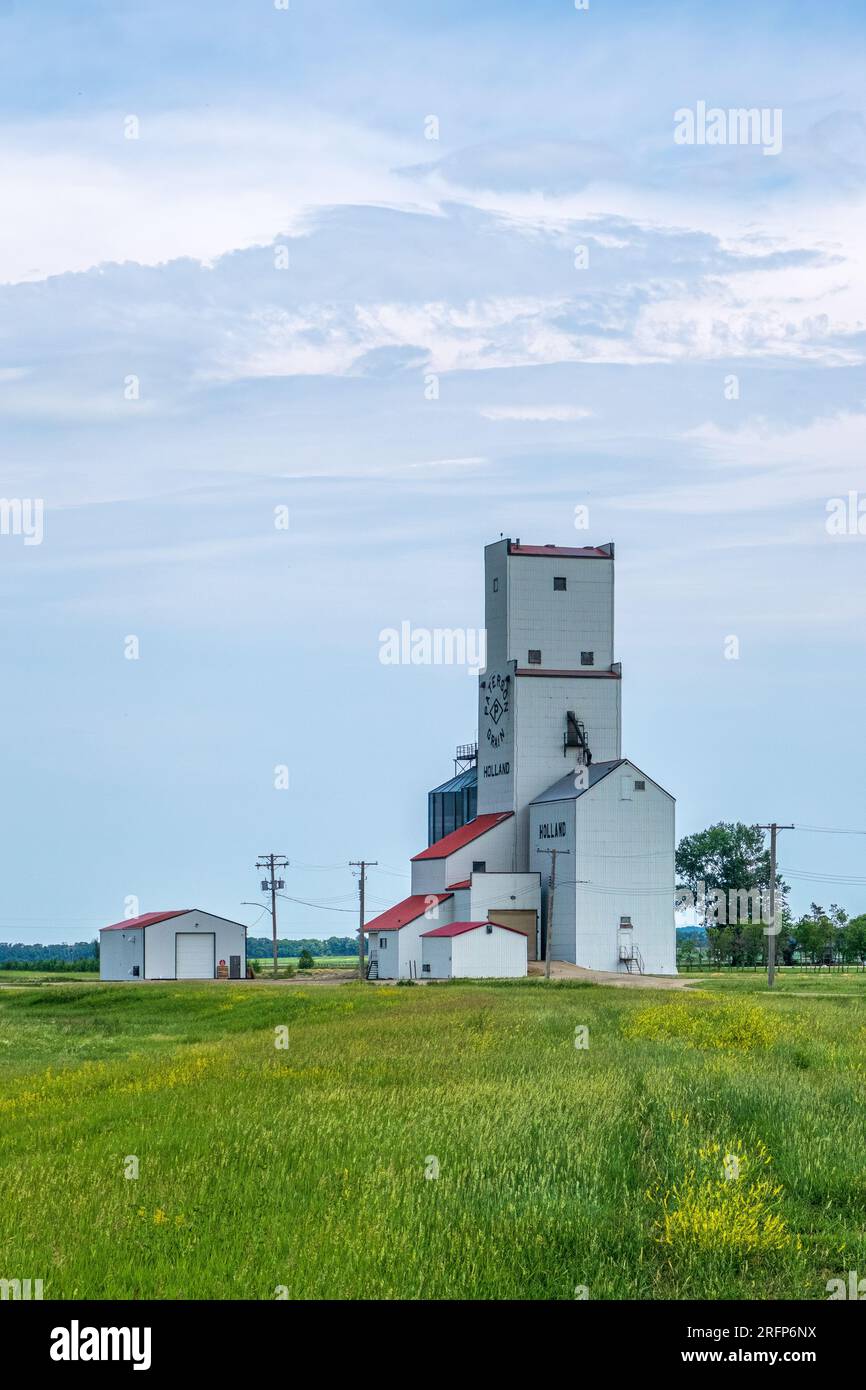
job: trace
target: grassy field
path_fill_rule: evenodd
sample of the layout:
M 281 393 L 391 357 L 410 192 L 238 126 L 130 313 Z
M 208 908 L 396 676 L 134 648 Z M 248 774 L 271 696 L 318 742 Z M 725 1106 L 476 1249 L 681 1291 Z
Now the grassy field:
M 0 1276 L 45 1279 L 45 1298 L 273 1298 L 279 1287 L 300 1298 L 574 1298 L 585 1287 L 590 1298 L 826 1298 L 826 1281 L 866 1267 L 865 1089 L 866 979 L 860 974 L 798 986 L 787 976 L 773 998 L 751 978 L 709 977 L 700 992 L 668 993 L 538 981 L 420 987 L 227 985 L 104 986 L 86 983 L 0 990 Z
M 349 956 L 314 956 L 315 969 L 349 969 L 357 967 L 357 955 Z M 258 974 L 267 975 L 272 973 L 273 961 L 272 957 L 250 958 L 251 963 L 255 966 Z M 279 957 L 279 968 L 283 969 L 288 962 L 297 969 L 297 958 L 289 958 Z
M 93 982 L 98 981 L 98 973 L 87 971 L 54 971 L 35 968 L 31 970 L 5 970 L 0 967 L 0 985 L 12 985 L 24 987 L 49 983 L 63 983 L 87 981 Z

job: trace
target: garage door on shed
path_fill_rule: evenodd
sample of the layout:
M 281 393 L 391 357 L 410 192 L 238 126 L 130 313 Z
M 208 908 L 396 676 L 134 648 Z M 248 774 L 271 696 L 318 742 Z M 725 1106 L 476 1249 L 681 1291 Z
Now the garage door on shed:
M 176 933 L 176 979 L 213 979 L 215 975 L 215 933 Z

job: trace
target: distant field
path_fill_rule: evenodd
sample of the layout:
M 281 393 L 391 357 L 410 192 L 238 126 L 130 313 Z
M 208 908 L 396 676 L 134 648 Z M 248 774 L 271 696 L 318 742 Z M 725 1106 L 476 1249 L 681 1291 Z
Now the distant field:
M 315 968 L 339 969 L 357 968 L 357 954 L 349 956 L 314 956 Z M 273 961 L 272 957 L 249 958 L 260 973 L 272 973 Z M 289 963 L 297 969 L 297 958 L 288 958 L 280 957 L 278 964 L 281 970 Z
M 57 982 L 98 981 L 98 972 L 86 971 L 47 971 L 36 968 L 24 971 L 16 970 L 5 970 L 0 966 L 0 984 L 5 984 L 25 986 L 50 982 Z
M 773 998 L 752 979 L 726 976 L 686 993 L 529 981 L 431 986 L 101 985 L 92 982 L 0 991 L 0 1245 L 4 1277 L 44 1278 L 46 1298 L 273 1298 L 279 1286 L 298 1298 L 573 1298 L 585 1287 L 591 1298 L 826 1298 L 826 1280 L 866 1269 L 866 1069 L 866 976 L 802 983 L 788 975 Z M 123 1174 L 136 1157 L 139 1177 Z M 284 1025 L 288 1047 L 274 1046 Z

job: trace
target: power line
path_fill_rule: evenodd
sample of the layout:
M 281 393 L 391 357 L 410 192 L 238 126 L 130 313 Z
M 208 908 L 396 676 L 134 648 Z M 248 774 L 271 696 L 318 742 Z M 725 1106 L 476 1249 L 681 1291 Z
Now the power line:
M 329 906 L 322 903 L 317 903 L 299 899 L 281 893 L 276 895 L 285 900 L 321 910 L 332 912 L 354 913 L 354 909 Z
M 860 829 L 843 829 L 798 825 L 795 829 L 816 833 L 820 833 L 850 835 L 866 835 L 866 830 Z

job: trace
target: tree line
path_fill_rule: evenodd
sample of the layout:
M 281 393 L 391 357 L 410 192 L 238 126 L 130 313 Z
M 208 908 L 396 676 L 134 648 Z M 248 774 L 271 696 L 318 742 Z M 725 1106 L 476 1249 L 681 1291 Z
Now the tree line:
M 705 960 L 722 965 L 759 966 L 767 961 L 766 921 L 719 919 L 718 901 L 735 901 L 738 892 L 752 892 L 757 902 L 770 888 L 770 857 L 760 827 L 721 822 L 680 841 L 676 854 L 677 892 L 688 891 L 700 906 L 696 927 L 678 932 L 678 960 L 685 966 Z M 831 965 L 835 964 L 862 965 L 866 959 L 866 912 L 852 917 L 835 902 L 826 909 L 815 901 L 798 919 L 789 911 L 788 888 L 781 874 L 776 875 L 776 960 L 783 964 Z
M 7 969 L 26 968 L 99 970 L 99 941 L 46 945 L 36 943 L 0 943 L 0 967 Z M 305 952 L 314 957 L 336 957 L 357 954 L 357 936 L 297 939 L 278 938 L 278 957 L 295 959 Z M 248 936 L 247 953 L 249 959 L 273 957 L 273 938 Z
M 298 958 L 304 951 L 315 957 L 356 955 L 358 950 L 357 936 L 322 938 L 293 939 L 278 938 L 278 958 Z M 247 937 L 247 958 L 271 958 L 273 954 L 273 937 Z
M 22 967 L 52 967 L 65 964 L 81 970 L 89 967 L 84 962 L 93 961 L 98 967 L 99 953 L 99 943 L 95 940 L 88 942 L 78 942 L 71 944 L 63 944 L 44 945 L 37 943 L 0 943 L 0 967 L 13 968 L 16 964 Z

